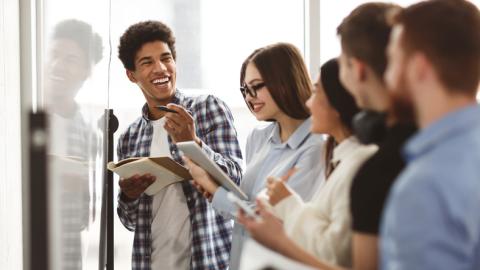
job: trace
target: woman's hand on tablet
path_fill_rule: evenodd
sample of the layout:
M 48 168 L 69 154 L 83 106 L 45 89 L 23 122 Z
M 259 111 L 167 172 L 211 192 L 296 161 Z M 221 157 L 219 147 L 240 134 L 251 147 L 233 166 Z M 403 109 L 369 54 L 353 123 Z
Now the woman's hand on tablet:
M 217 190 L 219 186 L 203 168 L 202 168 L 185 156 L 181 158 L 183 158 L 186 167 L 191 175 L 193 179 L 193 184 L 197 189 L 201 193 L 210 201 L 212 200 L 214 194 Z

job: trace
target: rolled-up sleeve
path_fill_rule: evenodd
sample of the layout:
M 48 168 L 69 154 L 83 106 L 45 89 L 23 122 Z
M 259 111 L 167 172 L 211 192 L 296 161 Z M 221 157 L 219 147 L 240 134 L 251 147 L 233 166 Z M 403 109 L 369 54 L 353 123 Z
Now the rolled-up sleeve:
M 139 204 L 139 199 L 129 202 L 124 201 L 121 197 L 121 192 L 120 194 L 119 192 L 117 202 L 118 200 L 117 213 L 122 223 L 127 229 L 131 231 L 135 231 L 138 210 Z
M 229 109 L 225 103 L 212 95 L 206 97 L 206 100 L 203 107 L 197 109 L 201 110 L 197 115 L 196 123 L 201 134 L 198 134 L 202 142 L 202 150 L 238 185 L 242 177 L 242 156 L 237 137 L 237 133 L 234 127 L 234 122 L 233 117 Z

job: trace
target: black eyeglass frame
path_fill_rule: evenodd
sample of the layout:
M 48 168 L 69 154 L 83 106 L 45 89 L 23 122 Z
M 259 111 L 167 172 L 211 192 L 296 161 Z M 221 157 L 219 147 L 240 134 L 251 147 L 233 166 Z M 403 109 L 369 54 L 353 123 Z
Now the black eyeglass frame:
M 257 94 L 258 90 L 259 90 L 266 86 L 267 85 L 263 82 L 251 86 L 250 87 L 245 83 L 240 87 L 240 91 L 241 91 L 243 97 L 246 98 L 247 93 L 252 97 L 257 97 Z

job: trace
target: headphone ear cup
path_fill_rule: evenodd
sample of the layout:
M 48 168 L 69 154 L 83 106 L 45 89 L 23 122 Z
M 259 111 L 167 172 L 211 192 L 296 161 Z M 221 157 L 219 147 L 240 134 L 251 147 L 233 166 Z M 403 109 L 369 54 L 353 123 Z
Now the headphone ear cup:
M 386 114 L 384 113 L 366 110 L 360 112 L 355 115 L 352 121 L 352 125 L 354 133 L 358 139 L 362 144 L 366 144 L 379 143 L 384 137 L 386 133 Z

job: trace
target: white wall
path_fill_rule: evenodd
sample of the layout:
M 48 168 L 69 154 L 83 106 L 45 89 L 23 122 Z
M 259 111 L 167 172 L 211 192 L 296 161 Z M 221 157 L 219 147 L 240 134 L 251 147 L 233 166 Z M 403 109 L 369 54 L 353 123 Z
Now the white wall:
M 19 2 L 10 0 L 0 0 L 0 143 L 0 244 L 0 269 L 22 269 L 22 222 L 21 218 L 22 214 L 21 194 L 20 127 L 20 97 L 19 74 L 19 27 L 18 8 Z

